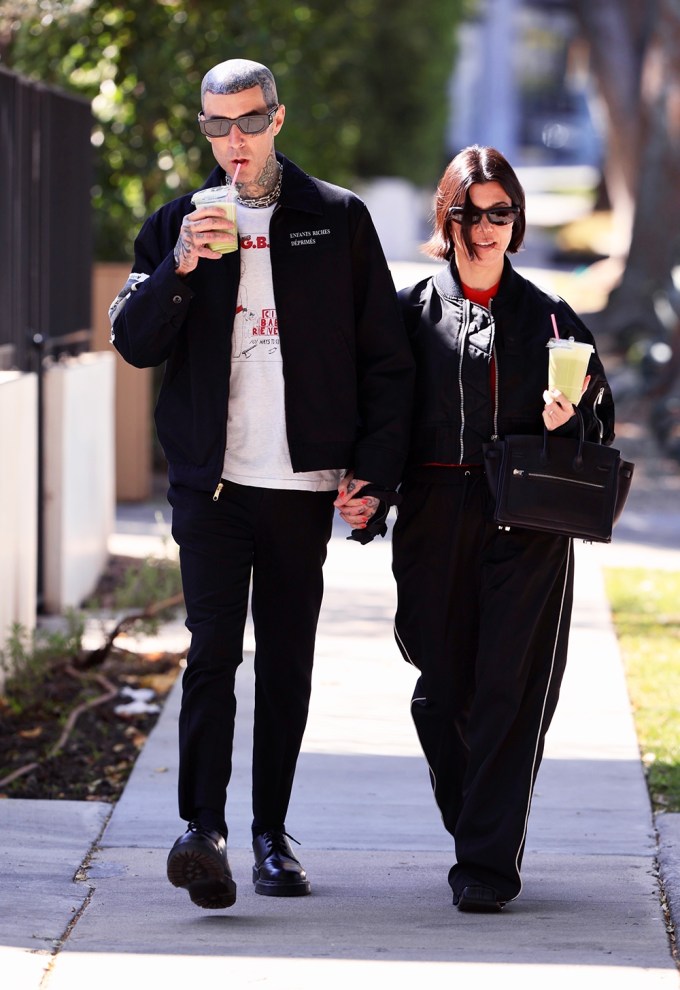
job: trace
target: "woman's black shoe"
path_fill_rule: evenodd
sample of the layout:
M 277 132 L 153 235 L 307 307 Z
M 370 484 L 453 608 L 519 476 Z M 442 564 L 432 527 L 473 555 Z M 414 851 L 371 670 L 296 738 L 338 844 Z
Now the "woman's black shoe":
M 236 901 L 236 885 L 232 877 L 227 857 L 226 842 L 221 833 L 206 828 L 195 822 L 190 822 L 187 831 L 177 839 L 168 856 L 167 865 L 167 877 L 174 886 L 186 889 L 193 903 L 205 909 L 219 909 L 231 907 Z
M 466 885 L 458 895 L 454 890 L 453 903 L 462 912 L 492 913 L 501 911 L 506 902 L 501 900 L 494 888 L 483 885 Z
M 253 869 L 253 881 L 256 893 L 271 896 L 302 896 L 310 893 L 311 887 L 305 871 L 292 852 L 286 833 L 282 831 L 268 831 L 253 838 L 255 862 Z

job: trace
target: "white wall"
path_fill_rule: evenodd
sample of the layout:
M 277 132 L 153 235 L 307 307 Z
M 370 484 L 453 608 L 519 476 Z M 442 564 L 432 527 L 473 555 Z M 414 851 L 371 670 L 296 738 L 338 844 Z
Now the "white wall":
M 33 629 L 36 617 L 37 549 L 37 380 L 35 375 L 16 372 L 1 372 L 0 377 L 0 651 L 4 646 L 8 631 L 13 623 L 18 622 L 28 629 Z
M 375 178 L 356 188 L 369 210 L 388 261 L 413 260 L 419 258 L 419 245 L 430 236 L 426 221 L 431 208 L 432 194 L 426 195 L 406 180 L 396 177 Z
M 91 353 L 61 361 L 45 372 L 44 405 L 44 480 L 45 502 L 44 533 L 44 607 L 47 612 L 60 613 L 70 607 L 77 607 L 93 589 L 107 561 L 107 544 L 114 527 L 115 511 L 115 466 L 114 405 L 115 359 L 114 353 Z

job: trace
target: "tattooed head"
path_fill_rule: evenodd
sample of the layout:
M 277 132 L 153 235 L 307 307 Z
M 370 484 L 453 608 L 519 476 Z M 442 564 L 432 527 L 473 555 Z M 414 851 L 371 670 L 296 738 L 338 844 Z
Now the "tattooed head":
M 277 92 L 274 78 L 270 70 L 262 64 L 247 59 L 231 59 L 218 64 L 209 70 L 203 78 L 201 88 L 201 97 L 202 101 L 207 91 L 217 95 L 231 95 L 256 86 L 261 88 L 266 105 L 273 108 L 278 102 Z

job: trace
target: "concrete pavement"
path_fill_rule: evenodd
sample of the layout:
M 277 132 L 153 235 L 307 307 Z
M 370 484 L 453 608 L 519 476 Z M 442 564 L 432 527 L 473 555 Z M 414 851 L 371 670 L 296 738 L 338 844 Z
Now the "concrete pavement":
M 345 541 L 345 528 L 338 523 L 329 551 L 311 712 L 288 821 L 313 885 L 312 897 L 289 900 L 256 896 L 251 883 L 249 767 L 252 720 L 252 631 L 238 685 L 239 707 L 233 780 L 229 795 L 230 859 L 239 888 L 236 906 L 226 911 L 204 912 L 165 880 L 166 851 L 183 828 L 175 809 L 177 684 L 116 808 L 99 803 L 0 801 L 0 975 L 7 990 L 69 990 L 220 985 L 295 990 L 420 982 L 435 990 L 465 979 L 481 986 L 600 988 L 609 978 L 624 990 L 680 988 L 680 978 L 671 953 L 657 874 L 657 844 L 620 659 L 603 588 L 602 565 L 628 563 L 639 550 L 648 565 L 680 567 L 680 551 L 637 544 L 623 528 L 611 546 L 577 546 L 576 599 L 568 671 L 537 784 L 528 837 L 522 895 L 499 916 L 462 915 L 453 908 L 446 877 L 453 858 L 452 843 L 441 825 L 408 711 L 414 671 L 400 659 L 391 637 L 394 602 L 389 539 L 364 547 Z M 149 552 L 165 530 L 148 507 L 120 512 L 115 552 Z M 174 648 L 187 640 L 181 623 L 164 629 L 164 641 Z M 666 867 L 669 876 L 680 861 L 679 842 Z

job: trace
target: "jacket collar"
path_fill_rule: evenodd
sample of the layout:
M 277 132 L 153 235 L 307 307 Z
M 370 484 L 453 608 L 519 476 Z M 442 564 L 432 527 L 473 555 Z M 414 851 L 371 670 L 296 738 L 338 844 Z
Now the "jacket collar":
M 441 297 L 451 301 L 463 299 L 464 294 L 455 260 L 451 259 L 450 264 L 438 271 L 434 277 L 434 282 L 436 290 Z M 501 305 L 510 300 L 518 290 L 522 278 L 515 270 L 506 255 L 499 288 L 496 299 Z
M 321 215 L 324 212 L 320 193 L 314 180 L 291 161 L 277 151 L 276 158 L 283 166 L 282 185 L 279 201 L 279 206 Z M 221 166 L 216 166 L 212 171 L 201 188 L 206 188 L 223 184 L 225 180 L 225 172 Z
M 283 165 L 282 188 L 279 202 L 281 206 L 318 214 L 323 214 L 324 210 L 320 193 L 315 181 L 311 177 L 283 155 L 277 153 L 276 157 Z

